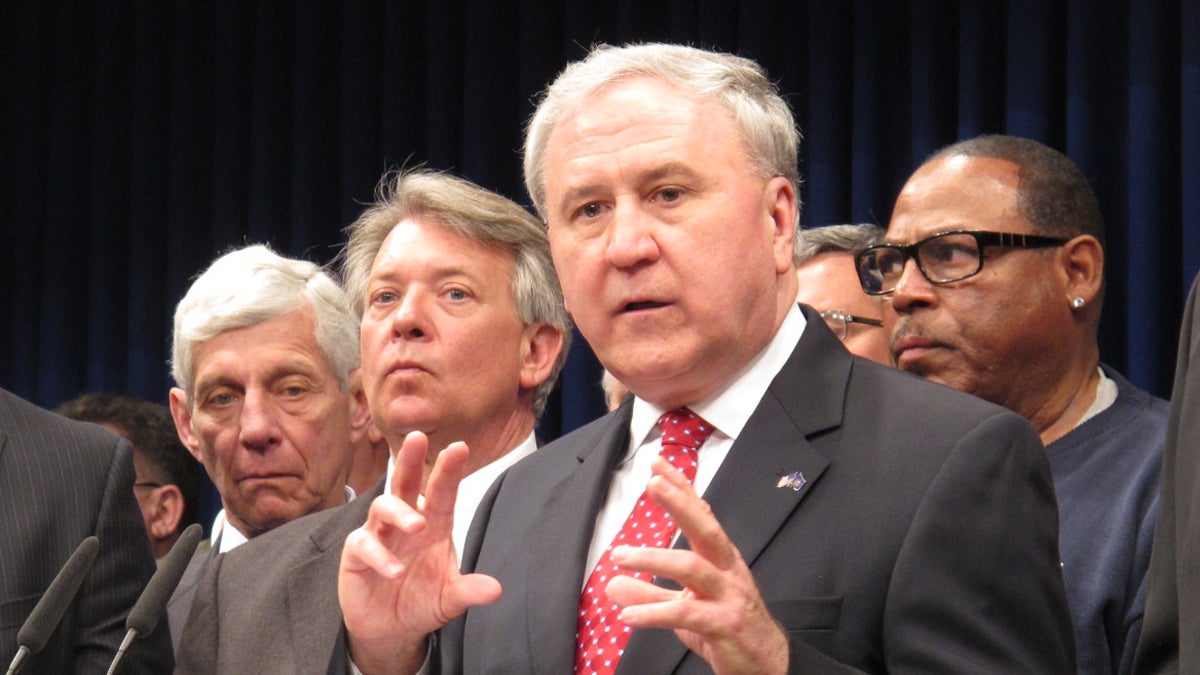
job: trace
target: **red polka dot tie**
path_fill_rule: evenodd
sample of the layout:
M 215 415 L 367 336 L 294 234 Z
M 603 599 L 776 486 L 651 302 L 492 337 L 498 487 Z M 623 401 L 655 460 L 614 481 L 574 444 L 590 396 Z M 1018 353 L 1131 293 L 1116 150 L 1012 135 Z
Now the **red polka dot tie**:
M 605 590 L 608 581 L 614 576 L 623 574 L 647 581 L 651 580 L 652 575 L 618 569 L 611 561 L 611 550 L 618 545 L 665 548 L 670 545 L 676 530 L 675 522 L 658 503 L 643 492 L 621 529 L 599 559 L 582 593 L 577 628 L 576 674 L 610 674 L 614 672 L 631 634 L 631 629 L 618 619 L 620 608 L 608 599 Z M 697 451 L 713 430 L 710 425 L 686 407 L 663 414 L 658 423 L 662 436 L 661 455 L 686 476 L 689 482 L 694 481 L 697 464 Z

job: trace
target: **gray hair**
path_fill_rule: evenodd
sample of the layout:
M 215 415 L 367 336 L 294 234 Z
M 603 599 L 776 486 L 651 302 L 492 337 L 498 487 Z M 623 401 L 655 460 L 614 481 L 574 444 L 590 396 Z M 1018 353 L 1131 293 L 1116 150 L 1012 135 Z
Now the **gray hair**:
M 397 224 L 406 219 L 427 218 L 456 233 L 490 248 L 510 253 L 514 260 L 512 291 L 517 316 L 527 325 L 546 324 L 562 331 L 563 344 L 549 377 L 535 389 L 534 414 L 540 415 L 565 363 L 571 339 L 571 321 L 564 306 L 562 293 L 553 265 L 545 229 L 539 221 L 515 202 L 463 179 L 431 170 L 415 169 L 385 175 L 377 188 L 377 199 L 347 229 L 348 241 L 340 256 L 342 276 L 354 312 L 361 318 L 365 310 L 368 283 L 375 259 L 384 241 Z
M 729 114 L 739 131 L 755 170 L 764 178 L 786 177 L 797 195 L 797 217 L 799 213 L 799 178 L 797 156 L 800 138 L 791 110 L 761 66 L 750 59 L 679 45 L 651 43 L 618 47 L 602 44 L 595 46 L 583 60 L 568 65 L 546 90 L 527 127 L 524 155 L 524 172 L 526 187 L 538 212 L 546 218 L 544 157 L 548 140 L 555 126 L 563 119 L 578 111 L 588 99 L 618 81 L 636 77 L 657 78 L 691 95 L 716 102 Z
M 793 260 L 795 266 L 801 265 L 821 254 L 837 252 L 856 253 L 868 247 L 881 243 L 886 232 L 884 228 L 870 223 L 856 224 L 832 225 L 802 229 L 797 232 Z
M 188 406 L 192 405 L 193 368 L 192 351 L 195 344 L 209 340 L 228 330 L 253 326 L 278 318 L 307 305 L 311 307 L 315 316 L 315 338 L 334 372 L 343 391 L 349 391 L 350 373 L 359 366 L 359 324 L 351 310 L 345 293 L 331 275 L 312 262 L 282 257 L 264 245 L 253 245 L 229 252 L 216 259 L 194 282 L 175 310 L 171 365 L 176 384 L 188 394 Z

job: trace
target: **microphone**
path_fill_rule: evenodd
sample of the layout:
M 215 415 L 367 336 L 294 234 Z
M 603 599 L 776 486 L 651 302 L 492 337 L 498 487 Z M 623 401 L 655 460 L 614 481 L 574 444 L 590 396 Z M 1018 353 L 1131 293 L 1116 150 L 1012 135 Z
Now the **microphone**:
M 97 537 L 89 536 L 82 541 L 56 576 L 38 602 L 18 633 L 18 650 L 8 668 L 7 675 L 14 675 L 22 666 L 26 656 L 38 653 L 45 645 L 90 570 L 98 551 L 99 543 Z
M 126 621 L 127 632 L 107 672 L 110 675 L 116 674 L 119 663 L 136 638 L 153 631 L 164 612 L 167 603 L 178 584 L 202 537 L 202 528 L 198 523 L 194 523 L 185 529 L 162 562 L 131 610 Z

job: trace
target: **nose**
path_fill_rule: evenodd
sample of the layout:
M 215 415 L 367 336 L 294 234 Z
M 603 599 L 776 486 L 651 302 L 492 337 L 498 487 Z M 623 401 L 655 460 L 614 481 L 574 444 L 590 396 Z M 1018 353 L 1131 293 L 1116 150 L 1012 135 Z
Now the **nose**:
M 919 308 L 933 306 L 936 302 L 936 291 L 932 283 L 927 280 L 918 267 L 915 259 L 910 259 L 905 261 L 901 275 L 891 296 L 892 306 L 897 313 L 904 314 Z
M 431 328 L 428 318 L 429 314 L 425 306 L 425 295 L 410 287 L 395 308 L 392 315 L 393 333 L 397 338 L 408 340 L 419 340 L 427 337 Z
M 280 442 L 280 435 L 276 417 L 277 411 L 269 394 L 258 389 L 250 389 L 245 393 L 240 415 L 240 440 L 243 446 L 253 450 L 265 451 Z
M 609 236 L 606 254 L 608 261 L 616 268 L 630 268 L 646 262 L 652 262 L 658 258 L 660 253 L 655 236 L 656 220 L 644 210 L 636 198 L 619 201 L 614 211 L 609 229 Z

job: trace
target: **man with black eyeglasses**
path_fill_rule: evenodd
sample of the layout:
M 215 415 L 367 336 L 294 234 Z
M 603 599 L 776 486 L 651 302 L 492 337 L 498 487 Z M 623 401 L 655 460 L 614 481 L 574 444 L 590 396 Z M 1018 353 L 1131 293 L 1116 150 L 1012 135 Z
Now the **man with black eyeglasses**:
M 890 298 L 894 314 L 887 313 L 892 356 L 899 368 L 1005 406 L 1027 417 L 1038 431 L 1049 455 L 1060 512 L 1060 546 L 1065 584 L 1074 623 L 1079 673 L 1129 673 L 1142 622 L 1146 575 L 1157 510 L 1159 466 L 1165 441 L 1167 403 L 1141 390 L 1099 360 L 1097 334 L 1103 296 L 1104 223 L 1086 178 L 1066 156 L 1035 141 L 1007 136 L 983 136 L 952 145 L 934 154 L 911 176 L 898 197 L 884 243 L 866 249 L 856 257 L 860 280 L 866 293 Z

